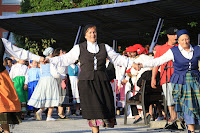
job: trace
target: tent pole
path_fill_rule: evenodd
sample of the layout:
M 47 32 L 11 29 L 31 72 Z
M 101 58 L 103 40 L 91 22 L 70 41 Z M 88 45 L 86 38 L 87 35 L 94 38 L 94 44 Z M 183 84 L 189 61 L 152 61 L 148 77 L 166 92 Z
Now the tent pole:
M 117 39 L 115 42 L 115 50 L 117 53 L 117 48 L 118 44 L 117 43 Z
M 76 37 L 74 44 L 75 45 L 79 43 L 82 31 L 82 26 L 79 26 L 79 27 Z
M 117 51 L 117 40 L 113 40 L 113 50 L 116 51 Z
M 115 40 L 113 40 L 113 50 L 115 50 Z
M 9 30 L 6 38 L 8 40 L 9 40 L 11 32 Z
M 150 48 L 149 53 L 152 53 L 153 52 L 153 48 L 157 42 L 159 36 L 162 26 L 162 25 L 164 21 L 164 19 L 160 18 L 159 19 L 154 35 L 153 40 L 152 40 Z

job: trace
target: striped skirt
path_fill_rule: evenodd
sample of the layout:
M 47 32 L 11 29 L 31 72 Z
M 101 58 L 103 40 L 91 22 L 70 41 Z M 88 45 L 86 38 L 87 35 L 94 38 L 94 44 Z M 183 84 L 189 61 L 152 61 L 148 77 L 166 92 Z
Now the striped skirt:
M 197 79 L 198 77 L 195 75 L 189 72 L 186 74 L 186 78 L 185 85 L 179 84 L 174 84 L 172 83 L 173 90 L 172 94 L 174 98 L 175 104 L 175 111 L 181 115 L 181 116 L 185 116 L 183 115 L 186 114 L 196 119 L 200 120 L 200 90 L 199 83 Z

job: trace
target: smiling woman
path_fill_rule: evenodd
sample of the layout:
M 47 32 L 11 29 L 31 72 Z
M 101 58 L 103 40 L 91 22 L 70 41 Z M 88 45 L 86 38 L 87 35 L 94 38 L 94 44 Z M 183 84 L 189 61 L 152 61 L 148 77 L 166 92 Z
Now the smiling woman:
M 94 25 L 86 25 L 88 26 L 84 28 L 85 38 L 86 40 L 92 43 L 95 43 L 97 39 L 97 35 L 96 26 Z
M 73 63 L 79 59 L 80 61 L 80 68 L 81 70 L 79 76 L 79 80 L 78 85 L 80 97 L 80 103 L 82 110 L 82 117 L 88 120 L 89 126 L 92 127 L 92 133 L 99 133 L 99 126 L 101 125 L 104 127 L 109 127 L 113 128 L 115 123 L 115 116 L 114 99 L 112 90 L 108 76 L 106 73 L 106 58 L 116 65 L 127 67 L 128 66 L 135 66 L 137 65 L 124 56 L 122 56 L 114 51 L 109 45 L 102 43 L 97 43 L 97 27 L 94 25 L 86 25 L 84 29 L 84 33 L 86 41 L 78 45 L 76 45 L 67 53 L 63 55 L 58 57 L 54 57 L 49 59 L 50 63 L 60 66 L 67 66 Z
M 153 67 L 158 66 L 162 64 L 171 60 L 173 61 L 174 72 L 173 73 L 170 79 L 170 81 L 172 84 L 172 90 L 173 88 L 172 94 L 174 99 L 175 105 L 175 111 L 181 115 L 185 120 L 186 124 L 188 127 L 188 133 L 195 132 L 195 125 L 197 121 L 200 126 L 200 91 L 199 87 L 200 79 L 200 73 L 198 69 L 198 61 L 200 57 L 200 48 L 199 46 L 191 45 L 190 43 L 190 39 L 188 31 L 184 29 L 177 31 L 177 37 L 179 45 L 170 49 L 164 54 L 160 57 L 146 62 L 143 62 L 142 66 L 145 67 Z

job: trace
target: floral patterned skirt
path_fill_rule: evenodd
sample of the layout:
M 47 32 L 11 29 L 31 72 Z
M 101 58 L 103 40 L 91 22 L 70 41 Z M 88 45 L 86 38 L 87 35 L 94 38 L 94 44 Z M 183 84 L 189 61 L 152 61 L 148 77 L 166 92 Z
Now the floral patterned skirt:
M 116 124 L 116 119 L 114 118 L 110 119 L 94 119 L 88 120 L 88 123 L 90 127 L 94 127 L 101 126 L 107 128 L 114 128 L 115 122 Z

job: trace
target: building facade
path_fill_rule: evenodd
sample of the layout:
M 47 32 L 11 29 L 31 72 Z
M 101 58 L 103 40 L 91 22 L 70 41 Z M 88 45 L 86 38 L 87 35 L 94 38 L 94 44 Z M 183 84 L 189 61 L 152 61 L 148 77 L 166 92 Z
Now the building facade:
M 22 0 L 0 0 L 0 16 L 6 16 L 16 14 L 18 13 L 16 12 L 20 10 L 20 4 Z M 6 38 L 8 33 L 9 32 L 4 29 L 0 28 L 0 38 Z M 12 33 L 11 34 L 9 38 L 10 41 L 14 43 L 14 39 Z

